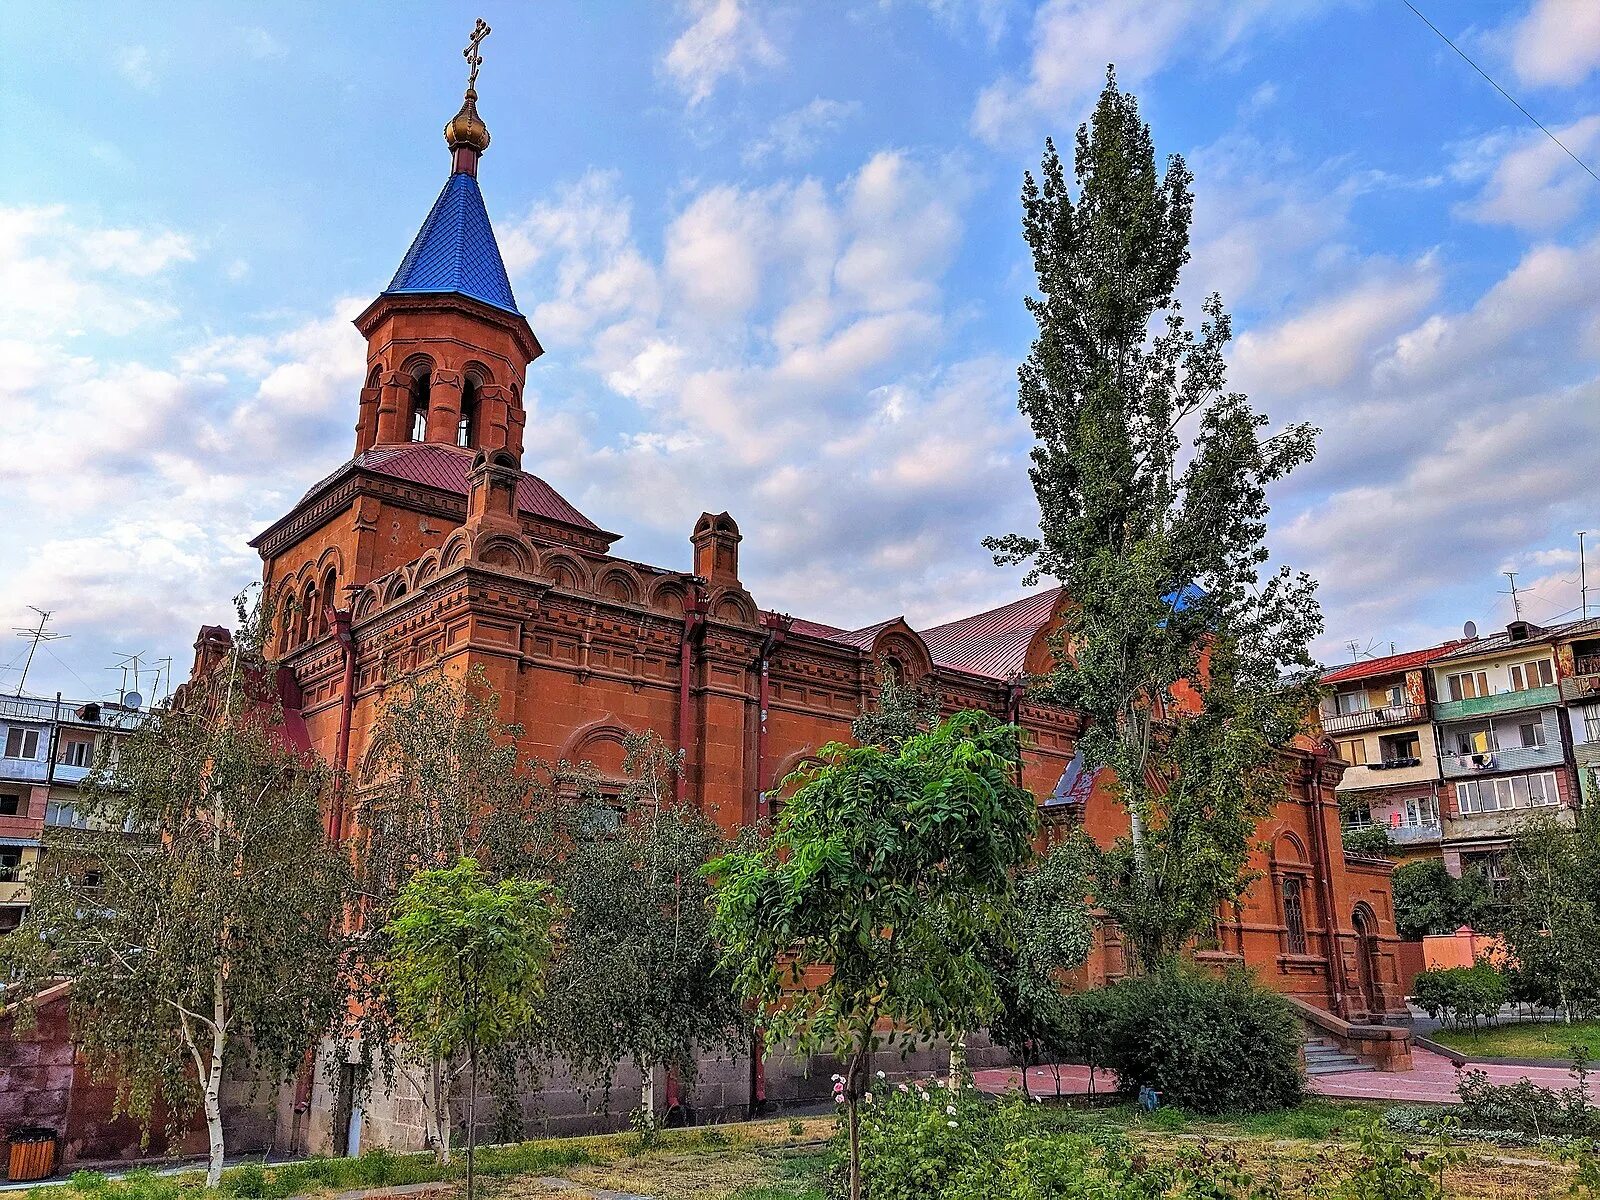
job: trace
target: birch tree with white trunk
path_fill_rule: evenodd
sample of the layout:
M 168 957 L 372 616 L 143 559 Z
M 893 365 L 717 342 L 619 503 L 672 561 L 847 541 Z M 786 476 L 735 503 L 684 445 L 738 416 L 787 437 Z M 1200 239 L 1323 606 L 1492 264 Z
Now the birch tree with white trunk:
M 209 1147 L 207 1183 L 216 1186 L 228 1148 L 222 1086 L 228 1078 L 270 1089 L 286 1081 L 330 1026 L 343 998 L 344 915 L 353 895 L 347 858 L 325 838 L 323 813 L 333 778 L 319 760 L 287 737 L 276 685 L 276 667 L 261 654 L 263 615 L 241 613 L 241 628 L 228 657 L 211 676 L 187 685 L 172 708 L 154 713 L 91 771 L 76 805 L 83 827 L 51 827 L 44 854 L 29 880 L 31 908 L 17 932 L 0 942 L 0 974 L 12 974 L 16 991 L 31 995 L 48 981 L 68 980 L 72 1034 L 95 1072 L 116 1080 L 118 1111 L 142 1122 L 147 1136 L 163 1111 L 169 1143 L 183 1134 L 198 1111 L 203 1113 Z

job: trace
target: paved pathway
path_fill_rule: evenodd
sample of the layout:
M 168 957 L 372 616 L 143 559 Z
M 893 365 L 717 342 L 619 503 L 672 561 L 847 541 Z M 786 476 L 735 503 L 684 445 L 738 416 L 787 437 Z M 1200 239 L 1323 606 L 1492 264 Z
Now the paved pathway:
M 1414 1045 L 1412 1051 L 1413 1070 L 1406 1072 L 1348 1072 L 1312 1077 L 1309 1090 L 1317 1094 L 1341 1098 L 1453 1103 L 1457 1100 L 1457 1072 L 1448 1058 Z M 1466 1069 L 1485 1071 L 1492 1083 L 1512 1083 L 1526 1078 L 1539 1086 L 1556 1089 L 1572 1086 L 1574 1078 L 1566 1069 L 1555 1066 L 1528 1066 L 1469 1062 Z M 1600 1080 L 1591 1078 L 1588 1084 L 1589 1094 L 1600 1102 Z
M 1311 1093 L 1336 1098 L 1419 1102 L 1454 1103 L 1457 1099 L 1457 1073 L 1449 1059 L 1416 1046 L 1412 1047 L 1413 1069 L 1407 1072 L 1356 1071 L 1314 1076 L 1308 1081 Z M 1080 1095 L 1090 1092 L 1088 1067 L 1073 1065 L 1059 1066 L 1060 1087 L 1058 1092 L 1056 1068 L 1030 1067 L 1028 1075 L 1029 1088 L 1036 1095 Z M 1522 1066 L 1470 1063 L 1468 1069 L 1482 1069 L 1494 1083 L 1509 1083 L 1526 1078 L 1539 1085 L 1555 1089 L 1571 1086 L 1574 1079 L 1566 1069 L 1554 1066 Z M 1019 1089 L 1021 1076 L 1015 1067 L 977 1071 L 973 1077 L 980 1091 L 996 1094 Z M 1097 1092 L 1115 1089 L 1115 1076 L 1109 1071 L 1098 1071 L 1095 1080 Z M 1590 1077 L 1590 1094 L 1600 1103 L 1600 1079 Z

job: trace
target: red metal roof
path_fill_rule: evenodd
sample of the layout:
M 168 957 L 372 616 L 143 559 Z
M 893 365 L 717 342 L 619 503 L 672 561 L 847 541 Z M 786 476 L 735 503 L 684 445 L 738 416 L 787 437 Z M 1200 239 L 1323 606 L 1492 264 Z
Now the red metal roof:
M 1053 588 L 997 608 L 922 631 L 921 635 L 936 664 L 1001 679 L 1006 679 L 1023 672 L 1027 654 L 1035 636 L 1054 617 L 1063 589 Z
M 410 443 L 402 445 L 373 448 L 350 460 L 311 488 L 302 502 L 336 479 L 354 470 L 363 470 L 462 495 L 468 493 L 467 477 L 476 453 L 469 449 L 435 443 Z M 598 527 L 539 477 L 524 473 L 518 483 L 517 504 L 521 512 L 571 526 L 598 531 Z
M 1392 655 L 1381 658 L 1361 661 L 1327 671 L 1321 677 L 1323 683 L 1339 683 L 1399 673 L 1411 668 L 1424 665 L 1469 643 L 1472 639 L 1455 639 L 1432 647 Z
M 1057 587 L 1003 606 L 919 632 L 935 664 L 1004 681 L 1021 673 L 1034 636 L 1052 619 L 1062 593 Z M 847 631 L 834 626 L 798 619 L 793 620 L 792 631 L 868 650 L 880 631 L 903 618 L 892 618 L 861 629 Z

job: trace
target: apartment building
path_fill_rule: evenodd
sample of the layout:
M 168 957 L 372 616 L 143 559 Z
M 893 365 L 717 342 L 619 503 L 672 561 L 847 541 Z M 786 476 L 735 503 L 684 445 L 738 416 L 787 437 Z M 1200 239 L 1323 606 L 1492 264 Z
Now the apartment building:
M 1573 757 L 1580 798 L 1583 803 L 1600 803 L 1600 616 L 1560 627 L 1557 648 L 1558 677 L 1563 701 L 1567 707 L 1568 729 L 1573 745 Z
M 1348 767 L 1338 788 L 1347 832 L 1381 825 L 1387 833 L 1393 857 L 1399 860 L 1440 856 L 1442 836 L 1440 803 L 1441 775 L 1431 711 L 1428 664 L 1469 643 L 1459 639 L 1428 648 L 1355 663 L 1326 672 L 1322 678 L 1329 690 L 1322 703 L 1321 726 Z
M 28 906 L 26 878 L 39 857 L 45 830 L 53 826 L 81 827 L 84 821 L 77 804 L 80 785 L 103 755 L 114 755 L 118 741 L 136 728 L 143 715 L 138 710 L 111 703 L 39 699 L 18 694 L 0 696 L 0 935 L 18 926 Z
M 1446 802 L 1441 806 L 1443 858 L 1453 874 L 1476 861 L 1494 878 L 1498 872 L 1498 852 L 1505 848 L 1514 829 L 1534 811 L 1568 816 L 1579 800 L 1560 681 L 1562 674 L 1560 648 L 1572 627 L 1541 628 L 1526 621 L 1514 621 L 1504 630 L 1443 655 L 1430 665 L 1434 696 L 1432 712 Z

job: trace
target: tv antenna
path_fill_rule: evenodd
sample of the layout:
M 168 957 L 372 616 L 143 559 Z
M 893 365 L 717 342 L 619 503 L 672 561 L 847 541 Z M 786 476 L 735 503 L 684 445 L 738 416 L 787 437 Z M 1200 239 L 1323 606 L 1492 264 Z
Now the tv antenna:
M 1521 603 L 1515 579 L 1518 572 L 1514 571 L 1506 571 L 1502 573 L 1509 579 L 1509 593 L 1513 606 L 1514 620 L 1521 622 Z M 1504 592 L 1500 594 L 1508 594 Z
M 110 670 L 121 670 L 122 680 L 118 695 L 119 703 L 127 704 L 131 697 L 133 701 L 132 707 L 139 707 L 143 698 L 139 691 L 142 681 L 141 653 L 136 652 L 132 654 L 121 654 L 119 663 L 105 669 Z M 131 671 L 133 687 L 129 689 L 129 675 Z
M 38 609 L 30 604 L 29 610 L 35 613 L 38 619 L 32 627 L 14 627 L 14 631 L 21 637 L 30 640 L 30 645 L 17 686 L 18 694 L 24 693 L 27 675 L 39 645 L 66 638 L 71 635 L 46 632 L 53 612 Z
M 1582 613 L 1582 618 L 1586 620 L 1589 615 L 1589 606 L 1587 595 L 1585 541 L 1587 530 L 1576 531 L 1579 545 L 1580 575 L 1580 597 Z

